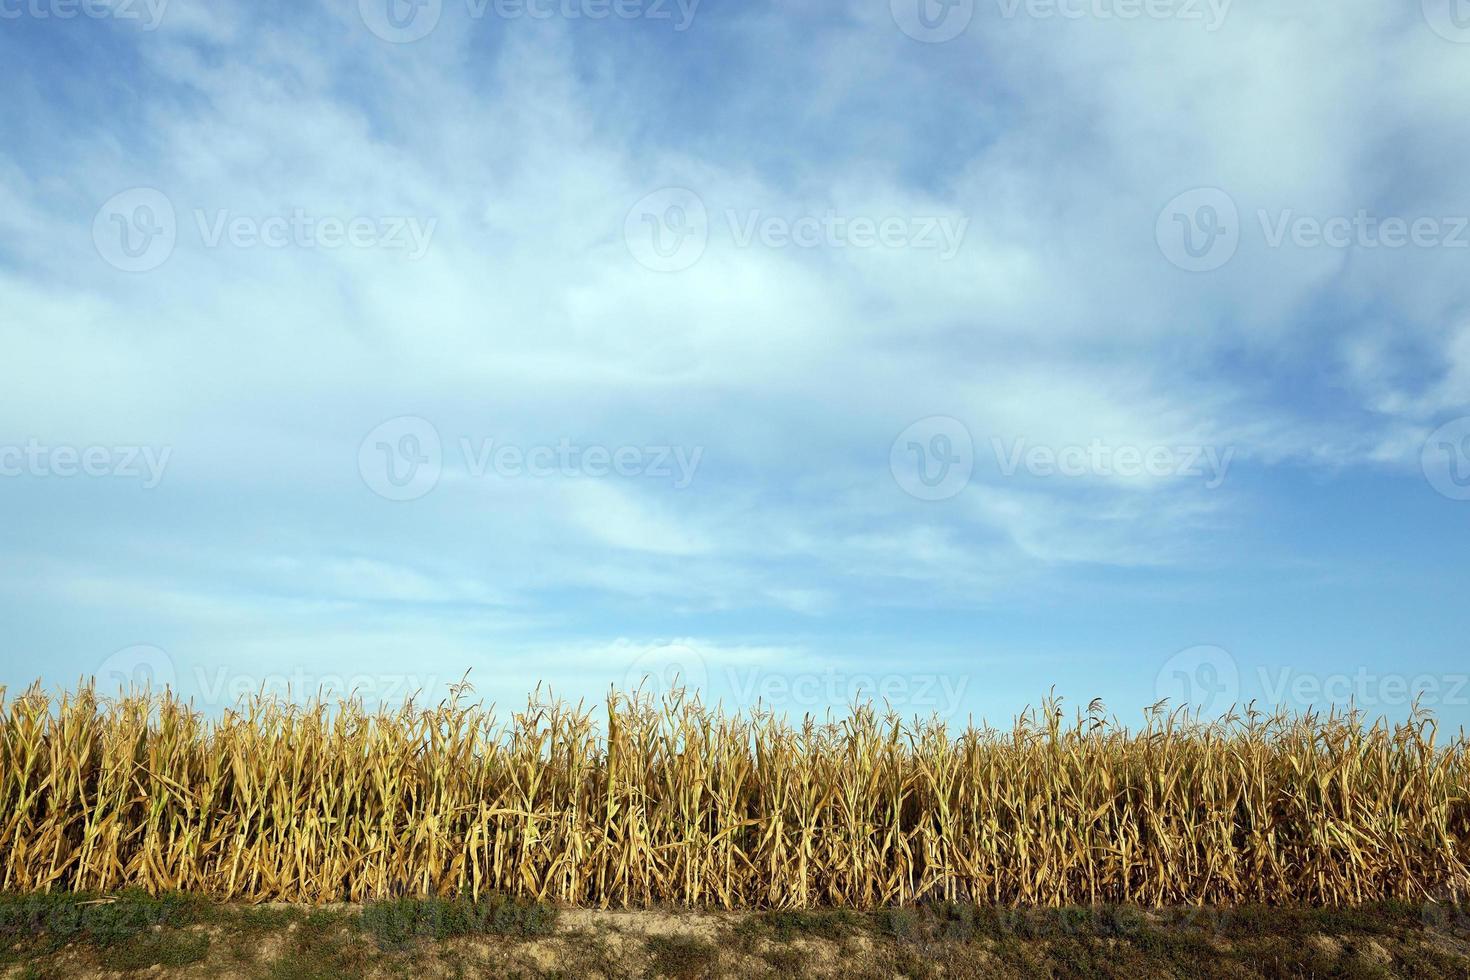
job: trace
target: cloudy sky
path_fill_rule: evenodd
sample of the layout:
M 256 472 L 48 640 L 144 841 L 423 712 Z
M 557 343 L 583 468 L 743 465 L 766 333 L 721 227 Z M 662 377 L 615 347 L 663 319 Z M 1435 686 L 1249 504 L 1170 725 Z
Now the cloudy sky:
M 1470 720 L 1465 599 L 1470 562 L 1470 6 L 1463 0 L 829 0 L 304 0 L 0 0 L 0 598 L 0 684 L 164 681 L 216 707 L 251 687 L 348 685 L 386 700 L 469 677 L 483 697 L 515 704 L 540 682 L 575 698 L 679 673 L 715 698 L 801 713 L 873 694 L 907 710 L 1002 720 L 1054 689 L 1075 704 L 1100 696 L 1126 719 L 1163 696 L 1218 710 L 1231 700 L 1323 705 L 1353 698 L 1376 713 L 1402 715 L 1416 690 L 1450 722 Z

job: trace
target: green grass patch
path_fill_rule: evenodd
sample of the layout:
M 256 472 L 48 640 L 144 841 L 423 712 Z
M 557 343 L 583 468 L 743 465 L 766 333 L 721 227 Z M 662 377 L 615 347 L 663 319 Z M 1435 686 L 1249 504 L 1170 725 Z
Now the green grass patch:
M 556 910 L 546 903 L 500 896 L 489 896 L 477 902 L 465 899 L 428 899 L 406 898 L 376 902 L 365 906 L 359 919 L 361 929 L 375 938 L 383 948 L 394 949 L 403 948 L 421 939 L 440 940 L 454 936 L 492 935 L 525 937 L 549 934 L 555 926 Z
M 715 976 L 719 955 L 718 949 L 712 942 L 691 937 L 677 936 L 651 936 L 646 941 L 646 947 L 651 954 L 653 975 L 678 980 L 698 980 Z
M 787 941 L 800 937 L 811 937 L 836 940 L 853 934 L 863 926 L 864 919 L 849 909 L 811 911 L 801 910 L 768 911 L 752 918 L 757 925 L 773 933 L 776 940 Z
M 112 895 L 89 893 L 36 893 L 24 895 L 0 894 L 0 942 L 46 936 L 65 942 L 84 942 L 92 945 L 111 946 L 155 928 L 177 928 L 197 923 L 206 917 L 208 905 L 198 899 L 178 894 L 151 896 L 138 890 L 128 890 Z
M 209 918 L 210 906 L 201 900 L 178 894 L 152 896 L 140 891 L 130 890 L 111 895 L 92 893 L 44 893 L 0 895 L 0 962 L 25 962 L 73 944 L 103 950 L 109 968 L 128 971 L 159 967 L 179 967 L 200 961 L 209 953 L 210 939 L 204 931 L 189 928 Z M 30 962 L 25 968 L 34 974 L 36 967 Z
M 285 950 L 270 964 L 267 976 L 270 980 L 345 980 L 363 975 L 375 959 L 369 946 L 361 941 L 356 917 L 328 910 L 315 910 L 306 913 L 300 921 L 288 927 L 288 940 Z
M 211 944 L 210 937 L 201 930 L 166 930 L 139 934 L 108 949 L 105 963 L 111 968 L 127 971 L 147 969 L 153 967 L 180 967 L 201 961 L 208 955 Z

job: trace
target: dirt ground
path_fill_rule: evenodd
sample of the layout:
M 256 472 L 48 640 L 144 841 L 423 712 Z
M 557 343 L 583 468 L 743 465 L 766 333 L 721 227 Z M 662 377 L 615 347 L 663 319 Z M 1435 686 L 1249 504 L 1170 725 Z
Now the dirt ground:
M 404 923 L 351 906 L 308 909 L 291 906 L 219 907 L 146 925 L 136 931 L 10 934 L 0 958 L 0 977 L 69 977 L 290 978 L 371 977 L 641 978 L 768 977 L 868 978 L 1013 977 L 1221 977 L 1470 977 L 1470 922 L 1460 909 L 1405 904 L 1347 911 L 1250 909 L 1229 911 L 1185 910 L 1146 913 L 1126 909 L 1008 912 L 956 905 L 882 912 L 734 913 L 560 909 L 534 930 L 440 936 L 420 918 Z

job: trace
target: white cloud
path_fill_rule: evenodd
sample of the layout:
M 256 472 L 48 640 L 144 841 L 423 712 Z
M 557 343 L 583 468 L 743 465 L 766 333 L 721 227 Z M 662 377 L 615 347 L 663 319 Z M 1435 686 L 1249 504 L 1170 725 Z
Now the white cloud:
M 1464 159 L 1463 54 L 1400 14 L 1366 2 L 1298 8 L 1237 4 L 1217 34 L 1190 25 L 1029 23 L 980 18 L 955 45 L 924 51 L 894 30 L 882 5 L 854 5 L 840 28 L 813 17 L 775 32 L 776 14 L 700 24 L 721 41 L 761 41 L 771 73 L 719 92 L 682 134 L 667 118 L 690 107 L 650 81 L 635 41 L 615 35 L 590 63 L 585 40 L 553 24 L 448 24 L 420 47 L 384 45 L 362 32 L 350 3 L 316 19 L 340 38 L 262 26 L 235 9 L 170 11 L 165 30 L 136 44 L 153 89 L 140 132 L 78 131 L 75 154 L 36 168 L 0 153 L 0 214 L 19 270 L 0 274 L 1 412 L 20 439 L 164 443 L 175 448 L 169 491 L 184 517 L 145 512 L 138 519 L 159 536 L 211 533 L 212 558 L 134 548 L 150 574 L 134 583 L 73 571 L 72 596 L 117 605 L 156 594 L 158 615 L 212 624 L 286 612 L 285 645 L 309 647 L 314 614 L 331 623 L 331 650 L 366 642 L 382 652 L 410 636 L 401 603 L 513 605 L 530 636 L 572 589 L 625 609 L 654 604 L 687 614 L 738 609 L 824 617 L 855 607 L 982 603 L 1075 566 L 1148 567 L 1210 561 L 1210 535 L 1256 506 L 1229 481 L 1206 497 L 1176 480 L 1006 480 L 989 464 L 946 506 L 916 507 L 887 473 L 889 443 L 916 418 L 962 417 L 983 461 L 994 437 L 1043 445 L 1213 446 L 1237 451 L 1236 467 L 1414 465 L 1416 437 L 1470 392 L 1470 330 L 1449 316 L 1464 275 L 1454 256 L 1389 257 L 1244 246 L 1220 273 L 1193 277 L 1167 264 L 1153 240 L 1155 216 L 1171 194 L 1197 184 L 1227 187 L 1249 223 L 1258 208 L 1351 214 L 1360 207 L 1464 208 L 1458 171 L 1427 164 L 1412 194 L 1394 183 L 1401 143 Z M 355 471 L 357 442 L 385 417 L 430 417 L 451 449 L 460 438 L 702 446 L 705 465 L 687 492 L 653 482 L 476 481 L 451 465 L 430 497 L 391 507 L 369 494 Z M 817 212 L 967 216 L 963 248 L 948 262 L 926 252 L 737 247 L 725 210 L 785 217 Z M 298 209 L 317 215 L 416 216 L 438 222 L 424 259 L 366 250 L 205 248 L 195 212 L 267 217 Z M 92 209 L 132 185 L 158 186 L 178 208 L 180 245 L 159 271 L 131 276 L 106 268 L 89 240 Z M 628 208 L 643 194 L 674 183 L 697 189 L 717 227 L 700 262 L 675 275 L 639 267 L 620 236 Z M 1322 405 L 1282 398 L 1275 372 L 1342 379 Z M 449 619 L 424 642 L 467 655 L 479 630 Z M 306 609 L 233 580 L 240 570 L 276 576 Z M 371 640 L 335 617 L 348 608 L 381 616 L 389 640 Z M 1374 307 L 1375 328 L 1338 324 Z

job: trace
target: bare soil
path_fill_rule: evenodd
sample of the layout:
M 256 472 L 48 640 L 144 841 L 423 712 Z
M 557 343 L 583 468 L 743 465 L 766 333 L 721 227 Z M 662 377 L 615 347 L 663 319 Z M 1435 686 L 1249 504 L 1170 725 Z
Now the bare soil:
M 354 905 L 312 910 L 293 906 L 215 907 L 200 921 L 152 925 L 119 941 L 27 935 L 0 947 L 0 977 L 330 978 L 335 977 L 675 978 L 754 977 L 874 978 L 1025 977 L 1229 978 L 1282 977 L 1470 977 L 1470 920 L 1461 908 L 1404 904 L 1356 910 L 1081 910 L 1010 912 L 955 906 L 879 912 L 733 913 L 661 910 L 639 912 L 562 909 L 540 935 L 384 936 Z

